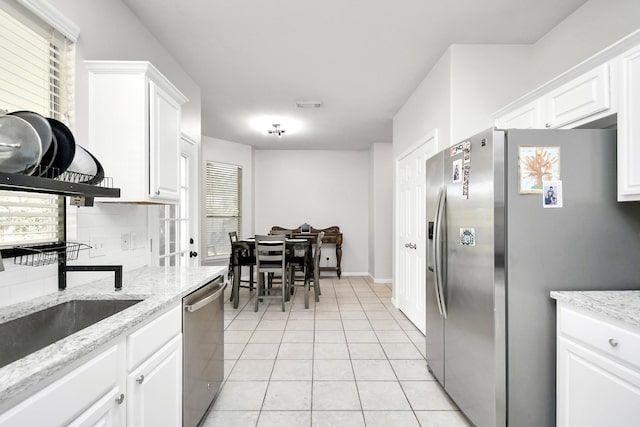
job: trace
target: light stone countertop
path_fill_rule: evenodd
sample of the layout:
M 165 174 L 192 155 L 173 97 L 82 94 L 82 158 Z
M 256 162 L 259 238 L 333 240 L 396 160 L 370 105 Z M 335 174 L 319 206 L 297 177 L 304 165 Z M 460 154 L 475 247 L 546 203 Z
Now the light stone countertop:
M 577 307 L 601 314 L 636 327 L 640 327 L 640 291 L 632 290 L 624 291 L 552 291 L 550 295 L 554 299 L 571 304 Z
M 67 301 L 77 299 L 142 299 L 145 300 L 16 361 L 0 368 L 0 409 L 4 406 L 3 403 L 60 371 L 94 350 L 123 335 L 155 314 L 171 306 L 178 304 L 184 296 L 226 272 L 226 267 L 144 267 L 123 274 L 123 286 L 121 291 L 115 292 L 113 276 L 83 285 L 54 293 L 28 301 L 0 308 L 0 324 Z

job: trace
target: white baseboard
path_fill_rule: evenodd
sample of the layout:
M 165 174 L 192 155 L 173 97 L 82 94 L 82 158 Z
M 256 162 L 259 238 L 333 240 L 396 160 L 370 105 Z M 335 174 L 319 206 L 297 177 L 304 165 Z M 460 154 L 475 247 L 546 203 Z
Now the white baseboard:
M 369 276 L 369 273 L 367 272 L 342 272 L 341 276 Z
M 374 278 L 369 272 L 368 276 L 374 284 L 392 284 L 392 279 L 378 279 Z
M 392 303 L 394 307 L 398 308 L 398 305 L 396 300 L 395 297 L 392 297 L 391 299 L 391 303 Z

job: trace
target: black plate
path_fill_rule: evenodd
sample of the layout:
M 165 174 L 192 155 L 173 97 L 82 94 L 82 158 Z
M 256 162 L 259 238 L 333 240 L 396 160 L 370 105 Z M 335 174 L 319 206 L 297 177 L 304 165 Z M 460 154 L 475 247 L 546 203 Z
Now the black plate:
M 43 155 L 40 162 L 40 171 L 39 176 L 43 177 L 47 176 L 47 172 L 50 168 L 54 160 L 57 153 L 57 146 L 58 144 L 52 130 L 52 136 L 51 143 L 47 151 Z
M 50 178 L 54 178 L 65 172 L 71 164 L 75 155 L 76 145 L 73 135 L 69 128 L 58 120 L 51 118 L 47 118 L 52 129 L 55 138 L 57 142 L 57 152 L 53 161 L 49 169 L 45 174 L 46 177 Z

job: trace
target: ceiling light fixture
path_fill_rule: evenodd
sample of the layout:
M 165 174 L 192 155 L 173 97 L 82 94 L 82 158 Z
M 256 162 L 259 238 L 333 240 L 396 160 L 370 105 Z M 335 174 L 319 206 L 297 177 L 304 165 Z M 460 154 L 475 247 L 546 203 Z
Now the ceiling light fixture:
M 282 138 L 283 135 L 286 131 L 280 128 L 280 124 L 272 124 L 272 125 L 274 129 L 270 129 L 268 132 L 268 133 L 277 137 L 278 138 Z
M 322 105 L 322 101 L 296 101 L 296 107 L 299 108 L 320 108 Z

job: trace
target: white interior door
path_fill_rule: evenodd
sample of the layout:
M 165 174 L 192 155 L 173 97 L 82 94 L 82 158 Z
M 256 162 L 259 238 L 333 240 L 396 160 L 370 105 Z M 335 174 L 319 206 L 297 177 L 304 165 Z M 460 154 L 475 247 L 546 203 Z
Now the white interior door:
M 193 141 L 183 135 L 180 145 L 181 158 L 180 165 L 180 218 L 181 252 L 183 259 L 183 264 L 195 265 L 199 265 L 199 233 L 198 184 L 198 155 L 197 144 Z
M 150 230 L 159 230 L 157 244 L 152 244 L 152 259 L 157 260 L 154 265 L 168 266 L 199 265 L 198 240 L 199 235 L 198 182 L 198 144 L 183 135 L 180 142 L 179 181 L 178 190 L 180 197 L 178 204 L 163 205 L 150 210 L 149 217 Z
M 397 162 L 396 176 L 397 190 L 397 207 L 396 258 L 397 262 L 396 285 L 396 302 L 400 310 L 424 333 L 426 332 L 426 188 L 426 176 L 427 144 L 423 144 Z

